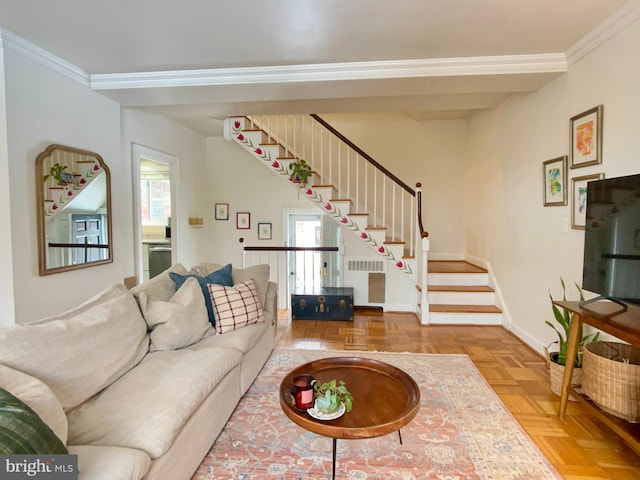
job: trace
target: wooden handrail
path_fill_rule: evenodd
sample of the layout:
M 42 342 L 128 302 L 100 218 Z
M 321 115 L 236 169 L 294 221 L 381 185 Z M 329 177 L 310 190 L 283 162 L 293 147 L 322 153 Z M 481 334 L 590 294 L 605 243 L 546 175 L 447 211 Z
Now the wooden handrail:
M 383 166 L 376 161 L 369 155 L 357 146 L 346 137 L 324 120 L 318 114 L 311 114 L 309 115 L 321 124 L 328 130 L 355 151 L 362 157 L 392 180 L 403 189 L 413 196 L 415 196 L 415 191 L 396 176 Z
M 335 252 L 340 249 L 337 247 L 300 247 L 278 246 L 267 246 L 263 247 L 255 246 L 244 246 L 244 251 L 314 251 Z
M 422 193 L 420 189 L 422 183 L 416 183 L 417 194 L 416 199 L 417 207 L 418 225 L 420 233 L 420 238 L 427 238 L 429 234 L 424 230 L 422 222 Z

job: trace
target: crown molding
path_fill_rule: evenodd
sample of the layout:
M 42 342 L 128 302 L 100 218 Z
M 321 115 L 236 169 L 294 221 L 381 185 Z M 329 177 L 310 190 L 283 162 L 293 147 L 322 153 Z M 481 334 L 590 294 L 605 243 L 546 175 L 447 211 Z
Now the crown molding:
M 469 57 L 434 59 L 318 64 L 210 69 L 200 70 L 141 72 L 118 74 L 101 74 L 91 75 L 91 88 L 95 90 L 189 86 L 203 86 L 297 82 L 429 77 L 563 72 L 567 70 L 565 54 L 541 54 L 483 57 Z
M 640 0 L 631 0 L 624 5 L 575 44 L 567 50 L 566 54 L 568 65 L 572 65 L 580 60 L 617 34 L 640 17 Z
M 64 75 L 88 87 L 90 86 L 89 78 L 89 74 L 76 66 L 49 52 L 35 45 L 5 29 L 0 28 L 0 45 L 3 49 L 10 50 L 31 59 Z

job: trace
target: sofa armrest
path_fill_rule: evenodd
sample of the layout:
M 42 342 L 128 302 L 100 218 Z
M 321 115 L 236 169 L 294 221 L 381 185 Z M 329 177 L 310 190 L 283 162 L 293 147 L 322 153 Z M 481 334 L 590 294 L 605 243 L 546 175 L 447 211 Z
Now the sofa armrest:
M 271 314 L 275 324 L 277 321 L 277 294 L 278 290 L 277 283 L 269 281 L 268 284 L 264 309 L 267 312 Z

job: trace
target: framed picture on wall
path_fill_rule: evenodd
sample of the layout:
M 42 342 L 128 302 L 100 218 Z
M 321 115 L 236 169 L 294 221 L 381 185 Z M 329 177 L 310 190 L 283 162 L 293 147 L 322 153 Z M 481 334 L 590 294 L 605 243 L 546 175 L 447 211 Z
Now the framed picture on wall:
M 597 106 L 570 118 L 571 136 L 571 169 L 602 163 L 602 134 L 603 112 L 603 105 Z
M 248 212 L 237 212 L 236 215 L 236 228 L 239 229 L 250 229 L 250 213 Z
M 567 156 L 563 156 L 543 162 L 543 206 L 562 206 L 567 205 Z
M 258 223 L 258 239 L 261 240 L 271 240 L 272 238 L 272 223 Z
M 586 223 L 587 186 L 588 181 L 599 180 L 605 177 L 601 172 L 598 174 L 589 175 L 578 177 L 574 177 L 572 180 L 572 212 L 571 216 L 572 226 L 573 229 L 585 229 Z
M 216 203 L 215 206 L 215 219 L 218 220 L 229 220 L 229 204 L 227 203 Z

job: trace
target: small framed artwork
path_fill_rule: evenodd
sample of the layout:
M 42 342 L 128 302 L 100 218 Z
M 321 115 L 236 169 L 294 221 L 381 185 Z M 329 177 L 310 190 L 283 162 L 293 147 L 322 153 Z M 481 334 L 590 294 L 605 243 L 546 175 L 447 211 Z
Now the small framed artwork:
M 271 240 L 272 238 L 272 223 L 258 223 L 258 239 L 261 240 Z
M 603 112 L 603 105 L 599 105 L 570 118 L 571 140 L 571 169 L 602 163 L 602 134 Z
M 215 219 L 218 220 L 229 220 L 229 204 L 227 203 L 216 203 L 215 206 Z
M 571 217 L 573 229 L 585 229 L 586 223 L 587 188 L 587 182 L 594 180 L 599 180 L 605 177 L 603 173 L 572 178 L 572 212 Z
M 567 156 L 563 156 L 543 162 L 543 182 L 544 186 L 543 197 L 543 206 L 562 206 L 567 205 L 567 188 L 566 184 L 567 174 Z
M 236 228 L 239 229 L 250 229 L 250 213 L 248 212 L 237 212 L 236 215 Z

